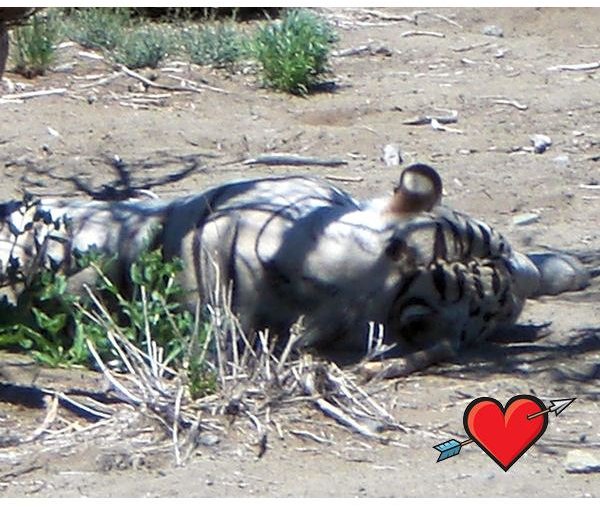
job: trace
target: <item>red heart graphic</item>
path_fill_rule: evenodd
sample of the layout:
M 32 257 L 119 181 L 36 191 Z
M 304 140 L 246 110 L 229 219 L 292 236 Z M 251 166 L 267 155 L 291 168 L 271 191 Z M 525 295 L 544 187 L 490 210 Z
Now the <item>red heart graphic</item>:
M 517 395 L 509 400 L 505 408 L 495 399 L 488 397 L 481 397 L 471 402 L 465 411 L 463 421 L 466 432 L 498 465 L 506 471 L 542 436 L 548 426 L 548 412 L 530 419 L 526 416 L 547 410 L 542 401 L 534 396 L 526 395 Z

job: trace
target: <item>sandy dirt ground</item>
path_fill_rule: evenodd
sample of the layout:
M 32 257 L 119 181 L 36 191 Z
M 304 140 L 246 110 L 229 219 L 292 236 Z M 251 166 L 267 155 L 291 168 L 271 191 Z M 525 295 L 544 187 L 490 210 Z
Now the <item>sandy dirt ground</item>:
M 140 82 L 122 75 L 102 84 L 97 82 L 114 72 L 108 64 L 81 56 L 78 47 L 61 48 L 56 71 L 29 82 L 8 71 L 5 76 L 14 84 L 25 83 L 13 93 L 63 87 L 67 93 L 0 104 L 0 199 L 19 198 L 24 188 L 38 195 L 77 194 L 67 178 L 76 174 L 98 187 L 115 177 L 106 159 L 118 154 L 129 165 L 138 183 L 198 164 L 184 180 L 152 188 L 163 197 L 180 195 L 235 178 L 276 174 L 311 174 L 349 177 L 358 181 L 339 182 L 340 187 L 363 199 L 389 192 L 400 172 L 381 163 L 383 145 L 399 143 L 405 163 L 420 160 L 437 167 L 445 183 L 445 202 L 497 226 L 519 248 L 527 252 L 547 246 L 582 254 L 593 263 L 599 264 L 600 182 L 600 70 L 559 70 L 557 66 L 599 62 L 600 9 L 430 9 L 413 23 L 392 18 L 415 11 L 400 7 L 372 14 L 360 9 L 323 10 L 338 26 L 338 51 L 368 45 L 370 50 L 332 58 L 333 77 L 338 89 L 303 98 L 268 91 L 248 72 L 234 75 L 167 62 L 161 70 L 142 72 L 158 83 L 176 85 L 184 78 L 225 90 L 188 93 L 142 87 Z M 374 442 L 352 434 L 308 406 L 281 417 L 282 434 L 271 431 L 266 454 L 259 458 L 252 431 L 231 430 L 201 444 L 183 466 L 176 467 L 167 435 L 148 424 L 115 443 L 110 424 L 93 425 L 59 409 L 62 432 L 49 431 L 23 444 L 41 425 L 48 410 L 2 402 L 0 406 L 0 496 L 526 496 L 595 497 L 600 495 L 599 475 L 567 472 L 567 453 L 583 449 L 600 461 L 600 294 L 597 282 L 585 291 L 529 303 L 522 322 L 552 322 L 550 336 L 534 343 L 495 344 L 469 353 L 455 364 L 441 365 L 402 380 L 367 387 L 409 431 L 390 432 L 388 443 Z M 474 445 L 465 448 L 458 457 L 439 463 L 432 446 L 453 436 L 464 440 L 463 411 L 473 398 L 490 395 L 503 402 L 522 392 L 544 399 L 578 397 L 558 419 L 553 416 L 543 437 L 506 473 Z M 1 362 L 11 381 L 40 386 L 102 388 L 102 380 L 93 372 L 42 369 L 20 357 L 4 355 Z M 241 160 L 268 152 L 290 152 L 349 161 L 338 168 L 244 166 Z M 427 125 L 408 125 L 403 122 L 420 115 L 444 116 L 456 110 L 459 119 L 444 132 Z M 530 136 L 549 135 L 553 144 L 542 154 L 532 152 Z M 308 426 L 324 439 L 320 443 L 288 430 Z M 488 24 L 502 28 L 503 38 L 481 33 Z M 515 225 L 515 216 L 536 214 L 533 224 Z M 414 30 L 440 34 L 411 35 Z

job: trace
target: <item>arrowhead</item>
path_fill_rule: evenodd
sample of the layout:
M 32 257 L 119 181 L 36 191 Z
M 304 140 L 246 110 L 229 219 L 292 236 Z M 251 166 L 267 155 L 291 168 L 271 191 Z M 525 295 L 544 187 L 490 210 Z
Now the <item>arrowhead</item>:
M 550 400 L 550 412 L 555 412 L 556 417 L 569 406 L 572 402 L 576 400 L 576 398 L 568 398 L 564 399 Z

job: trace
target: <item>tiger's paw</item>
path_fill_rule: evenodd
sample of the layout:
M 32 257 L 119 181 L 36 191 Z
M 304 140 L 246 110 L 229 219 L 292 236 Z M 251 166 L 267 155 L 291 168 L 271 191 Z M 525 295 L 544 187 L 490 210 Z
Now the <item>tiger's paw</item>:
M 544 295 L 556 295 L 564 292 L 581 290 L 589 285 L 590 277 L 590 273 L 582 263 L 578 259 L 573 256 L 565 254 L 551 252 L 553 253 L 537 253 L 527 254 L 527 256 L 536 267 L 540 274 L 540 283 L 537 291 L 535 292 L 534 297 L 538 297 Z

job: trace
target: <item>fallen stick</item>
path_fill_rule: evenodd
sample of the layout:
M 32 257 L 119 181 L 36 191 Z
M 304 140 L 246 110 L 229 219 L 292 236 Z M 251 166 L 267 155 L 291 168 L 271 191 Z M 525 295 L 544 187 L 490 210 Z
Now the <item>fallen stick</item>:
M 406 21 L 416 25 L 418 21 L 419 16 L 427 15 L 432 16 L 455 26 L 461 29 L 463 28 L 460 24 L 443 15 L 423 10 L 415 11 L 409 15 L 398 15 L 390 14 L 380 11 L 369 9 L 361 9 L 360 12 L 376 17 L 385 21 Z
M 139 104 L 120 101 L 119 104 L 120 105 L 124 107 L 128 107 L 133 109 L 135 110 L 139 109 L 148 110 L 152 108 L 147 104 Z
M 455 52 L 464 52 L 479 48 L 486 47 L 493 43 L 489 41 L 485 41 L 487 42 L 484 42 L 472 44 L 468 46 L 457 48 L 450 48 Z
M 0 99 L 5 100 L 13 100 L 28 99 L 38 97 L 52 95 L 63 94 L 68 90 L 65 88 L 55 88 L 57 89 L 42 90 L 22 93 L 16 94 L 9 94 L 1 96 Z
M 445 34 L 442 33 L 429 31 L 411 30 L 412 31 L 407 31 L 400 34 L 400 37 L 421 36 L 429 36 L 441 38 L 445 38 Z
M 83 51 L 81 51 L 77 54 L 81 57 L 90 59 L 95 60 L 104 60 L 103 56 L 96 53 Z
M 318 436 L 313 433 L 303 430 L 297 430 L 291 429 L 287 431 L 291 434 L 303 438 L 308 438 L 313 440 L 318 443 L 327 444 L 331 444 L 335 442 L 330 439 Z
M 375 10 L 369 9 L 362 9 L 358 11 L 385 21 L 406 21 L 411 23 L 416 24 L 416 14 L 421 14 L 425 11 L 415 13 L 412 15 L 398 15 L 390 14 Z
M 42 423 L 33 433 L 30 437 L 24 441 L 31 442 L 35 440 L 46 431 L 49 427 L 55 420 L 57 415 L 59 403 L 58 402 L 58 398 L 55 394 L 49 406 L 45 417 Z
M 252 159 L 248 159 L 243 162 L 243 165 L 253 165 L 257 164 L 274 165 L 291 165 L 295 166 L 310 165 L 315 165 L 333 167 L 347 164 L 346 160 L 338 159 L 324 159 L 313 157 L 307 157 L 294 154 L 264 154 Z
M 148 87 L 152 87 L 165 90 L 172 91 L 181 91 L 201 93 L 206 89 L 209 89 L 213 91 L 220 91 L 224 93 L 229 93 L 229 92 L 211 87 L 202 86 L 198 85 L 197 87 L 187 86 L 177 86 L 160 84 L 152 81 L 126 67 L 123 65 L 118 66 L 122 72 L 131 77 L 140 81 Z M 178 77 L 177 79 L 182 80 Z
M 172 443 L 174 450 L 176 465 L 179 466 L 181 465 L 181 457 L 179 445 L 178 440 L 178 434 L 180 415 L 181 407 L 181 403 L 183 395 L 183 386 L 180 386 L 178 390 L 176 395 L 173 421 L 172 426 Z
M 370 43 L 365 45 L 362 45 L 357 47 L 349 48 L 342 50 L 332 52 L 332 57 L 343 57 L 352 56 L 363 53 L 369 52 L 371 49 Z
M 135 405 L 140 405 L 143 403 L 143 399 L 133 394 L 120 382 L 112 375 L 109 368 L 104 363 L 100 357 L 94 346 L 89 338 L 86 338 L 86 342 L 89 350 L 102 372 L 114 388 L 126 397 L 126 401 L 128 400 Z
M 439 19 L 457 27 L 461 29 L 464 27 L 457 22 L 443 15 L 436 13 L 425 12 L 422 14 L 425 14 L 433 16 Z
M 370 438 L 381 439 L 381 436 L 371 431 L 367 426 L 360 423 L 344 413 L 343 411 L 322 398 L 318 398 L 314 402 L 320 410 L 340 423 L 345 426 L 360 434 Z
M 195 88 L 204 89 L 211 91 L 218 92 L 216 93 L 230 94 L 230 92 L 226 90 L 216 87 L 194 81 L 184 78 L 180 76 L 168 75 L 167 73 L 166 77 L 184 82 L 191 86 Z
M 86 83 L 79 86 L 78 88 L 83 89 L 89 88 L 97 86 L 106 84 L 113 81 L 117 78 L 122 75 L 122 72 L 117 72 L 102 78 L 96 81 L 90 83 Z
M 440 124 L 446 124 L 457 123 L 458 119 L 458 112 L 453 110 L 450 115 L 441 116 L 423 115 L 408 119 L 403 121 L 402 124 L 407 125 L 427 125 L 431 124 L 433 120 L 437 121 Z
M 320 410 L 326 415 L 337 421 L 343 425 L 364 436 L 380 440 L 383 438 L 365 425 L 360 423 L 347 414 L 342 410 L 324 399 L 317 390 L 315 386 L 315 381 L 314 374 L 310 372 L 302 381 L 303 387 L 306 393 L 317 398 L 313 400 L 313 401 Z
M 551 71 L 561 70 L 572 71 L 585 71 L 592 70 L 600 68 L 600 61 L 596 62 L 577 64 L 568 64 L 555 66 L 546 68 Z
M 434 118 L 433 118 L 430 123 L 432 128 L 437 131 L 454 132 L 452 133 L 462 134 L 463 132 L 462 130 L 449 127 L 442 125 L 439 121 Z
M 165 99 L 163 98 L 152 98 L 136 97 L 132 97 L 127 99 L 124 101 L 133 104 L 138 104 L 159 105 L 164 105 L 165 103 Z
M 96 80 L 107 76 L 103 73 L 97 73 L 95 74 L 91 74 L 84 76 L 78 76 L 74 75 L 70 77 L 76 81 L 89 81 Z
M 63 393 L 57 391 L 47 390 L 43 390 L 45 393 L 54 395 L 56 399 L 61 401 L 63 405 L 69 405 L 69 409 L 74 412 L 78 411 L 80 415 L 84 414 L 88 414 L 93 417 L 100 419 L 107 419 L 111 417 L 111 414 L 104 412 L 99 411 L 82 403 L 76 401 Z
M 332 181 L 353 182 L 360 182 L 364 180 L 363 176 L 358 176 L 354 177 L 348 176 L 326 175 L 325 174 L 325 179 L 332 180 Z
M 528 106 L 520 103 L 515 100 L 503 99 L 495 99 L 492 103 L 504 105 L 509 105 L 514 107 L 520 110 L 527 110 Z

